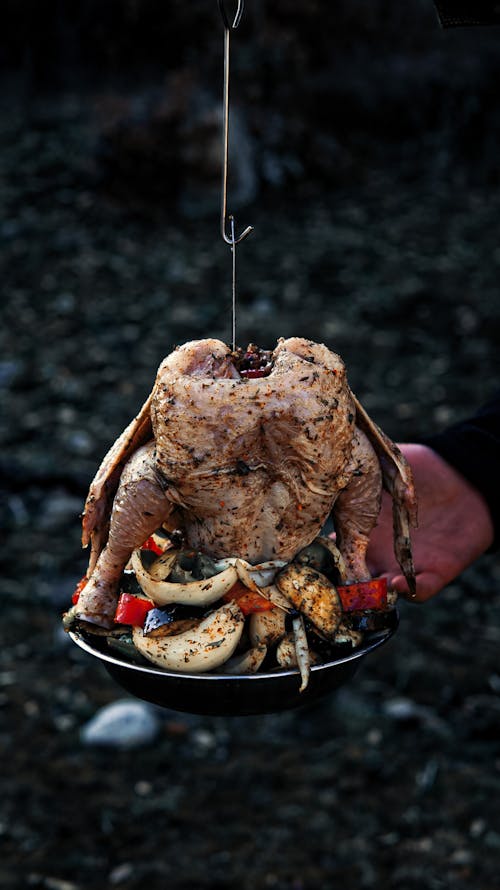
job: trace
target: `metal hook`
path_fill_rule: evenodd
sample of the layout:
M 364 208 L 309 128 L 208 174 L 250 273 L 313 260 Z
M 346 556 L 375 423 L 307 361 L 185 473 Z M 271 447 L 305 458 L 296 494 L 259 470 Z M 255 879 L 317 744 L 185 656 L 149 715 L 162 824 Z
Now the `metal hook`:
M 224 4 L 224 0 L 219 0 L 219 6 L 223 21 L 225 29 L 236 29 L 240 22 L 243 13 L 244 5 L 244 0 L 238 0 L 237 8 L 234 19 L 232 25 L 230 25 L 225 8 Z
M 229 22 L 223 0 L 219 0 L 219 6 L 224 24 L 224 77 L 223 100 L 223 162 L 221 192 L 221 234 L 224 241 L 231 246 L 232 250 L 253 231 L 253 226 L 249 226 L 236 238 L 234 232 L 234 216 L 229 216 L 231 235 L 227 235 L 227 224 L 228 220 L 227 207 L 227 188 L 229 157 L 229 81 L 230 59 L 230 30 L 237 28 L 240 22 L 244 6 L 244 0 L 239 0 L 235 16 L 231 26 Z

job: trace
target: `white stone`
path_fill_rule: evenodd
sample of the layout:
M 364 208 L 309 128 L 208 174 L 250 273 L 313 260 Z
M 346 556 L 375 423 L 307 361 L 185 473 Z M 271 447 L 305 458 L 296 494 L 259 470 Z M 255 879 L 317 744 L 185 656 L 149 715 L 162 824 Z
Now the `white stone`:
M 129 749 L 146 745 L 154 741 L 160 730 L 160 724 L 153 707 L 145 702 L 123 699 L 101 708 L 81 729 L 81 738 L 83 743 L 88 746 L 104 746 L 125 749 Z

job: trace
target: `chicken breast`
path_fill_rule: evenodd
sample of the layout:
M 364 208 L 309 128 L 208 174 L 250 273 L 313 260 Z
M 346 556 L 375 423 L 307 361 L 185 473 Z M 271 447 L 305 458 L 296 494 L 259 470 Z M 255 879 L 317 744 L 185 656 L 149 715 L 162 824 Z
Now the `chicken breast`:
M 345 471 L 351 454 L 355 412 L 345 380 L 345 369 L 340 359 L 324 347 L 295 338 L 280 343 L 274 353 L 273 371 L 266 377 L 250 379 L 228 377 L 226 345 L 213 340 L 185 345 L 165 359 L 159 370 L 152 398 L 151 414 L 156 448 L 156 465 L 164 481 L 167 498 L 182 508 L 183 522 L 190 545 L 217 557 L 239 555 L 253 563 L 273 558 L 288 559 L 315 537 L 332 507 L 335 495 L 347 482 Z

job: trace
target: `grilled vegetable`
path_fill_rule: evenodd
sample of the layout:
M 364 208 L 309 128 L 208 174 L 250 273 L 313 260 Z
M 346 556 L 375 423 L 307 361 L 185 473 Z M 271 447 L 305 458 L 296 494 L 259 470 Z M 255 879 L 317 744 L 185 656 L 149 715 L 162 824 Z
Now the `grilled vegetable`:
M 173 611 L 167 611 L 156 608 L 152 608 L 147 614 L 143 628 L 143 632 L 145 636 L 161 636 L 165 634 L 165 629 L 171 626 L 174 621 L 174 615 Z
M 142 627 L 145 621 L 146 615 L 153 606 L 151 600 L 133 595 L 128 593 L 122 593 L 119 597 L 116 612 L 114 618 L 115 623 L 120 624 L 132 625 Z
M 237 579 L 236 567 L 231 566 L 210 578 L 186 583 L 177 583 L 169 581 L 156 580 L 143 566 L 139 552 L 135 551 L 132 557 L 132 565 L 139 583 L 146 594 L 151 597 L 154 603 L 159 606 L 171 603 L 179 603 L 189 605 L 205 606 L 210 605 L 218 600 L 230 589 Z
M 229 659 L 223 666 L 222 672 L 229 674 L 241 674 L 256 673 L 261 666 L 267 654 L 267 648 L 264 644 L 252 648 L 244 652 Z
M 386 578 L 379 578 L 337 586 L 337 589 L 344 611 L 355 611 L 371 609 L 382 609 L 387 607 L 387 582 Z
M 206 672 L 219 667 L 227 661 L 235 651 L 241 637 L 245 621 L 244 615 L 235 603 L 231 602 L 214 611 L 194 627 L 178 634 L 165 636 L 160 638 L 145 636 L 141 628 L 133 627 L 133 640 L 136 647 L 143 656 L 155 664 L 166 669 L 189 673 Z
M 279 590 L 294 607 L 311 621 L 318 630 L 328 637 L 333 636 L 342 616 L 342 605 L 335 587 L 324 575 L 312 568 L 305 566 L 297 566 L 292 563 L 280 572 L 276 579 L 276 585 Z
M 222 598 L 225 602 L 235 601 L 245 616 L 260 612 L 267 612 L 276 608 L 271 602 L 258 592 L 251 590 L 238 580 Z
M 397 625 L 398 618 L 396 608 L 385 609 L 345 612 L 343 618 L 342 624 L 356 631 L 367 632 L 373 632 L 393 628 Z
M 286 621 L 286 614 L 281 608 L 274 608 L 272 611 L 256 612 L 251 615 L 249 622 L 249 634 L 251 643 L 254 647 L 262 645 L 271 646 L 276 643 L 285 635 L 286 631 L 285 623 Z

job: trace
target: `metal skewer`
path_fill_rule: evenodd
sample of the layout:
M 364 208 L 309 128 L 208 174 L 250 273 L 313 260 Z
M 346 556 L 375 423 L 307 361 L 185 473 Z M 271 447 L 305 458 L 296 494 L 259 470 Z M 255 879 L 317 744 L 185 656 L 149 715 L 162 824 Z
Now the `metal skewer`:
M 237 29 L 242 16 L 244 5 L 244 0 L 238 0 L 237 9 L 231 24 L 228 18 L 223 0 L 218 0 L 220 10 L 224 25 L 224 70 L 223 93 L 223 154 L 221 196 L 221 212 L 220 227 L 223 240 L 230 245 L 232 254 L 232 347 L 234 351 L 236 344 L 236 245 L 243 241 L 253 230 L 253 226 L 249 226 L 243 230 L 239 236 L 235 236 L 235 220 L 233 215 L 228 215 L 227 208 L 227 189 L 229 162 L 229 86 L 230 64 L 230 40 L 231 30 Z M 226 231 L 229 222 L 230 234 Z

